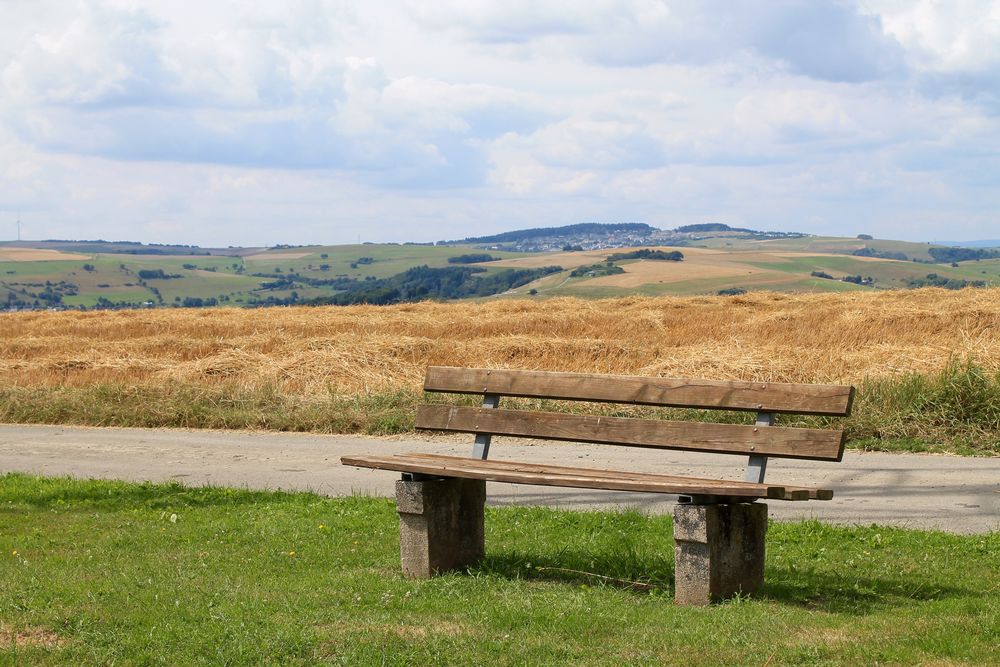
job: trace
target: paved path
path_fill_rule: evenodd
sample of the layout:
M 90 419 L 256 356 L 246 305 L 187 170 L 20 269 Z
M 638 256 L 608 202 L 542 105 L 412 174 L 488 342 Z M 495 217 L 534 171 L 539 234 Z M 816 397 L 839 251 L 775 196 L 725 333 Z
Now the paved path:
M 0 425 L 0 471 L 22 471 L 42 474 L 134 480 L 178 480 L 188 484 L 309 490 L 330 496 L 352 493 L 391 496 L 396 473 L 341 467 L 338 457 L 347 454 L 419 451 L 467 455 L 471 438 L 443 437 L 432 440 L 364 438 L 300 434 Z M 791 484 L 818 485 L 835 489 L 835 499 L 828 502 L 769 502 L 771 517 L 786 519 L 811 517 L 837 523 L 875 523 L 973 533 L 1000 529 L 1000 458 L 966 458 L 946 456 L 848 453 L 841 464 L 771 459 L 767 479 Z M 742 457 L 584 445 L 540 445 L 497 438 L 493 446 L 493 456 L 527 461 L 666 472 L 714 477 L 742 478 Z M 571 508 L 632 507 L 651 512 L 669 512 L 676 497 L 653 494 L 626 493 L 489 483 L 488 495 L 492 504 L 541 504 Z

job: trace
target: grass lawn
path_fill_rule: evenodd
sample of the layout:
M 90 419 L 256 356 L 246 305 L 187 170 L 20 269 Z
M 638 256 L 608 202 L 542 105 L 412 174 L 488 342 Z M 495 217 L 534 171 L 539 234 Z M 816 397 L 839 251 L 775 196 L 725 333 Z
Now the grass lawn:
M 487 560 L 471 571 L 424 581 L 405 581 L 399 575 L 397 524 L 393 505 L 387 500 L 355 497 L 332 499 L 311 495 L 39 478 L 9 473 L 0 482 L 0 664 L 48 665 L 77 664 L 282 664 L 608 664 L 760 665 L 807 664 L 997 664 L 1000 629 L 1000 533 L 969 537 L 877 527 L 835 528 L 813 522 L 772 525 L 768 536 L 767 585 L 762 600 L 738 600 L 708 608 L 680 608 L 673 605 L 671 519 L 634 513 L 569 512 L 532 508 L 506 508 L 487 511 Z

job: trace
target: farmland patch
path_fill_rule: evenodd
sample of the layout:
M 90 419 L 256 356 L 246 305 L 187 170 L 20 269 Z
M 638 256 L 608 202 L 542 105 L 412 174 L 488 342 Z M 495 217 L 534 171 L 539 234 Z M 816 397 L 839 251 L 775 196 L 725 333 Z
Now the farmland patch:
M 86 260 L 90 258 L 90 255 L 79 254 L 47 249 L 24 248 L 14 247 L 0 247 L 0 261 L 20 262 L 39 261 L 78 260 Z

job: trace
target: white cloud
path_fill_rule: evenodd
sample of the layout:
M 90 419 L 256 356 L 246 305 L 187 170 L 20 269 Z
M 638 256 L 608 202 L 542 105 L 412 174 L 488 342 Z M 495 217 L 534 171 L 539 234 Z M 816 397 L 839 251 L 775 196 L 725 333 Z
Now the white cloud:
M 267 242 L 278 222 L 287 241 L 350 240 L 362 231 L 373 240 L 429 240 L 505 228 L 598 219 L 640 219 L 667 226 L 710 218 L 769 228 L 833 231 L 862 222 L 877 234 L 879 221 L 908 234 L 973 233 L 997 207 L 1000 175 L 1000 2 L 780 1 L 767 3 L 610 0 L 573 4 L 527 1 L 355 3 L 315 0 L 266 3 L 121 0 L 7 1 L 0 31 L 0 211 L 24 211 L 46 221 L 40 236 L 95 236 L 218 243 Z
M 901 66 L 902 51 L 894 37 L 885 33 L 878 16 L 862 12 L 859 7 L 837 0 L 806 2 L 799 0 L 777 0 L 766 3 L 724 0 L 695 3 L 657 0 L 605 0 L 571 5 L 523 0 L 503 2 L 410 3 L 416 19 L 430 29 L 459 33 L 465 39 L 486 44 L 521 45 L 524 52 L 541 52 L 548 56 L 576 55 L 596 63 L 620 66 L 648 65 L 655 63 L 705 64 L 725 61 L 744 51 L 772 61 L 776 67 L 815 78 L 838 81 L 864 81 L 894 75 Z
M 84 13 L 59 29 L 33 35 L 17 56 L 2 69 L 2 81 L 8 101 L 30 105 L 47 104 L 74 106 L 91 106 L 133 104 L 157 99 L 170 87 L 169 74 L 163 70 L 155 42 L 160 24 L 144 12 L 109 12 L 89 6 Z
M 924 69 L 949 72 L 973 72 L 996 68 L 1000 63 L 1000 0 L 952 0 L 948 2 L 938 2 L 931 0 L 920 0 L 916 2 L 904 2 L 878 0 L 872 8 L 880 12 L 884 29 L 908 49 L 916 66 Z
M 389 78 L 374 56 L 341 56 L 335 47 L 310 35 L 302 42 L 275 17 L 237 24 L 233 29 L 184 33 L 165 20 L 155 20 L 142 10 L 110 10 L 88 5 L 67 24 L 34 36 L 2 69 L 7 122 L 24 140 L 48 150 L 125 159 L 333 169 L 358 172 L 362 178 L 399 185 L 436 184 L 443 187 L 480 182 L 485 165 L 477 139 L 516 129 L 532 128 L 546 117 L 543 103 L 531 95 L 482 84 L 456 85 L 425 77 Z

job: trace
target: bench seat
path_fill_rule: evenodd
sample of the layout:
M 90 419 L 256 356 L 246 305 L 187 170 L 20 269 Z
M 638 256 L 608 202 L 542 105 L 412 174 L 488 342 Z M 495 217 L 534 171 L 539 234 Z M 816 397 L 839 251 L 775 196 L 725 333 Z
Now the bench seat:
M 764 481 L 769 460 L 782 458 L 833 463 L 843 459 L 845 440 L 844 429 L 779 423 L 779 415 L 811 415 L 825 418 L 849 416 L 854 395 L 852 386 L 629 376 L 525 370 L 428 367 L 423 388 L 430 393 L 482 396 L 480 407 L 437 400 L 418 406 L 414 419 L 415 429 L 473 434 L 471 457 L 413 453 L 391 455 L 363 454 L 342 457 L 342 464 L 403 473 L 396 483 L 396 500 L 400 523 L 400 552 L 403 575 L 417 579 L 471 566 L 484 557 L 486 482 L 677 495 L 673 526 L 675 549 L 675 600 L 680 604 L 705 604 L 736 595 L 754 595 L 763 587 L 767 505 L 764 501 L 831 500 L 833 491 Z M 653 450 L 674 450 L 745 457 L 744 479 L 728 480 L 661 474 L 668 467 L 647 463 L 642 471 L 594 469 L 489 458 L 495 436 Z M 616 409 L 609 414 L 593 414 L 587 403 L 606 403 L 680 409 L 659 418 Z M 724 417 L 708 422 L 712 410 L 757 413 L 754 421 Z M 575 410 L 552 412 L 553 402 L 576 401 Z M 499 406 L 508 397 L 516 399 L 512 405 Z M 706 411 L 693 416 L 683 410 Z
M 342 463 L 346 465 L 440 477 L 450 477 L 534 485 L 672 494 L 726 496 L 745 500 L 764 499 L 797 501 L 813 499 L 828 500 L 834 496 L 832 490 L 792 486 L 623 471 L 600 470 L 574 467 L 418 453 L 380 456 L 365 455 L 342 457 Z

